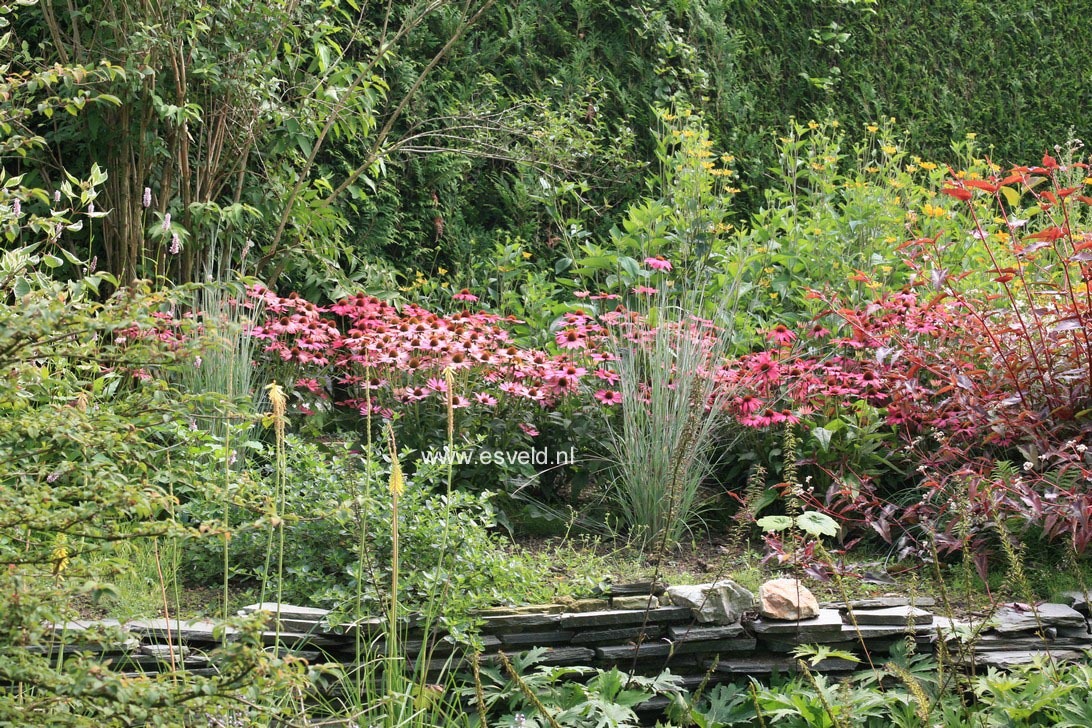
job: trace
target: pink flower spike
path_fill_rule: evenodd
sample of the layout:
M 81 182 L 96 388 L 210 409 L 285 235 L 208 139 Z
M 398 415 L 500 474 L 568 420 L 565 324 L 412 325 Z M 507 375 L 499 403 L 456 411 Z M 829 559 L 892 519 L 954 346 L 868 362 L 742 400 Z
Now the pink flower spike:
M 644 259 L 644 263 L 650 268 L 656 270 L 671 271 L 672 267 L 671 263 L 661 256 L 657 256 Z

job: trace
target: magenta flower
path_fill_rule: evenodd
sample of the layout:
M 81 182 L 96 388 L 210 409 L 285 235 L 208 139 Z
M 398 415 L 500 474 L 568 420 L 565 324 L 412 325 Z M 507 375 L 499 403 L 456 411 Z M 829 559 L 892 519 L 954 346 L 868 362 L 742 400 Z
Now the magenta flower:
M 633 293 L 639 295 L 643 294 L 652 295 L 656 294 L 660 291 L 653 287 L 648 287 L 641 285 L 643 286 L 638 286 L 633 289 Z
M 520 423 L 519 428 L 525 433 L 531 437 L 535 437 L 539 435 L 539 432 L 536 428 L 529 424 L 524 423 Z
M 644 259 L 644 263 L 650 268 L 656 270 L 671 271 L 672 267 L 671 263 L 661 256 L 657 256 Z

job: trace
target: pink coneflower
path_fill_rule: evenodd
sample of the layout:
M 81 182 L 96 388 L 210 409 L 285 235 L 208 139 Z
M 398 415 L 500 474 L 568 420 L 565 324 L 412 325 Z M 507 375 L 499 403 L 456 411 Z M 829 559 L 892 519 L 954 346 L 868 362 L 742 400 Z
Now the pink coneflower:
M 740 412 L 746 415 L 753 414 L 764 406 L 764 402 L 757 397 L 751 394 L 746 394 L 736 398 L 735 403 Z
M 485 392 L 479 392 L 475 394 L 475 399 L 478 403 L 491 408 L 497 404 L 497 399 L 493 396 Z
M 471 302 L 476 302 L 480 299 L 470 292 L 469 289 L 464 288 L 452 296 L 453 300 Z
M 631 291 L 635 294 L 639 295 L 643 294 L 652 295 L 659 293 L 658 289 L 652 287 L 642 286 L 637 286 Z
M 765 382 L 773 382 L 777 381 L 780 375 L 780 369 L 778 365 L 771 357 L 768 352 L 762 352 L 752 359 L 750 366 L 751 372 Z
M 778 324 L 767 334 L 767 338 L 779 346 L 789 346 L 796 338 L 796 334 L 783 324 Z
M 613 390 L 598 390 L 594 395 L 595 399 L 605 405 L 611 406 L 622 402 L 622 394 Z
M 616 371 L 600 368 L 595 371 L 596 377 L 612 385 L 613 385 L 619 381 L 620 377 Z
M 524 423 L 520 423 L 518 426 L 524 433 L 531 437 L 537 437 L 540 433 L 536 428 L 529 424 Z
M 815 322 L 809 329 L 808 335 L 813 338 L 821 338 L 830 334 L 830 331 L 823 326 L 821 322 Z
M 468 407 L 470 404 L 470 400 L 462 395 L 455 395 L 452 399 L 452 405 L 453 409 L 460 409 Z
M 581 299 L 587 298 L 590 296 L 590 292 L 585 290 L 577 291 L 573 294 L 576 298 Z
M 644 263 L 650 268 L 656 270 L 671 271 L 672 267 L 671 263 L 661 256 L 657 256 L 644 259 Z
M 430 377 L 427 382 L 428 387 L 438 392 L 447 392 L 447 386 L 446 381 L 437 377 Z
M 583 333 L 577 329 L 572 327 L 568 327 L 558 332 L 555 336 L 555 340 L 559 347 L 563 349 L 582 349 L 586 347 L 587 343 Z

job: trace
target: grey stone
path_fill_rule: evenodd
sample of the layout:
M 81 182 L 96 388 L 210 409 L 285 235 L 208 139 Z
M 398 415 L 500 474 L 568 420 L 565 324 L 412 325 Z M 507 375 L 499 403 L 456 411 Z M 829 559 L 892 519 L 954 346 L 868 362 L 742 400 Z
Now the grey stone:
M 316 622 L 325 621 L 331 610 L 294 605 L 286 603 L 268 602 L 263 602 L 245 606 L 240 609 L 239 614 L 246 615 L 261 611 L 277 616 L 282 619 Z
M 843 638 L 857 640 L 861 639 L 868 640 L 878 639 L 897 638 L 910 634 L 929 636 L 933 633 L 933 624 L 915 624 L 912 633 L 908 625 L 895 625 L 891 626 L 877 625 L 867 625 L 858 623 L 856 628 L 851 624 L 843 624 L 842 630 Z
M 589 645 L 624 642 L 641 640 L 648 641 L 660 638 L 664 633 L 663 627 L 658 625 L 650 624 L 644 627 L 634 627 L 586 631 L 575 633 L 571 640 L 571 645 Z
M 1044 627 L 1056 627 L 1079 628 L 1086 625 L 1085 618 L 1078 612 L 1070 607 L 1060 604 L 1044 603 L 1027 610 L 1011 605 L 1004 605 L 996 611 L 992 625 L 994 630 L 1002 634 L 1026 631 L 1034 631 Z
M 1071 607 L 1085 616 L 1089 616 L 1090 612 L 1089 605 L 1089 599 L 1091 595 L 1082 591 L 1067 591 L 1060 595 L 1060 602 Z
M 762 655 L 748 658 L 732 658 L 720 660 L 716 663 L 716 672 L 737 675 L 768 674 L 774 672 L 795 672 L 799 670 L 798 662 L 795 658 L 772 655 Z M 823 672 L 849 672 L 860 669 L 860 663 L 837 658 L 830 658 L 819 663 L 813 669 Z
M 162 640 L 209 643 L 220 642 L 222 638 L 232 638 L 236 633 L 236 629 L 220 626 L 211 621 L 205 620 L 192 621 L 157 619 L 134 620 L 125 624 L 125 629 L 136 634 L 152 640 Z
M 186 659 L 191 654 L 191 648 L 184 645 L 145 644 L 140 646 L 138 650 L 139 654 L 149 656 L 163 661 L 180 660 Z
M 639 610 L 650 609 L 655 609 L 660 606 L 658 597 L 652 596 L 624 596 L 622 597 L 613 597 L 611 601 L 611 607 L 614 609 Z
M 611 610 L 592 612 L 560 615 L 560 621 L 562 629 L 580 629 L 594 627 L 634 626 L 649 623 L 680 622 L 690 618 L 690 610 L 684 607 L 662 607 L 651 610 Z
M 649 595 L 660 596 L 664 593 L 665 589 L 664 585 L 658 582 L 649 581 L 645 581 L 617 585 L 613 584 L 607 586 L 605 593 L 611 597 L 638 596 L 645 596 Z
M 799 635 L 804 642 L 821 637 L 826 638 L 831 636 L 841 639 L 843 624 L 841 616 L 837 609 L 820 609 L 818 617 L 792 622 L 757 619 L 750 623 L 750 629 L 759 636 L 770 635 Z
M 521 647 L 525 648 L 537 646 L 546 647 L 554 647 L 568 644 L 575 633 L 571 631 L 556 630 L 547 632 L 526 632 L 508 633 L 499 635 L 500 642 L 506 647 Z
M 929 612 L 915 607 L 905 606 L 897 606 L 888 608 L 861 610 L 853 610 L 852 619 L 859 625 L 894 626 L 908 625 L 911 621 L 916 625 L 931 625 L 933 621 L 933 615 Z
M 483 617 L 483 631 L 496 633 L 529 630 L 543 630 L 556 629 L 560 623 L 562 615 L 556 614 L 510 614 L 508 615 L 487 616 Z
M 598 647 L 595 652 L 598 659 L 606 661 L 619 661 L 632 659 L 667 658 L 678 655 L 731 653 L 736 652 L 749 652 L 755 649 L 756 640 L 752 638 L 736 638 L 738 639 L 714 640 L 706 642 L 696 642 L 674 643 L 664 640 L 643 643 L 638 646 L 634 644 Z
M 1055 661 L 1075 661 L 1080 660 L 1084 657 L 1084 653 L 1076 650 L 1058 649 L 1031 649 L 1027 650 L 995 651 L 985 652 L 978 651 L 973 654 L 973 663 L 977 666 L 990 666 L 1003 669 L 1029 664 L 1035 661 L 1048 658 Z
M 595 656 L 595 652 L 592 649 L 581 647 L 562 647 L 548 649 L 545 654 L 541 657 L 539 664 L 550 666 L 588 665 Z
M 855 609 L 873 609 L 913 605 L 920 608 L 935 606 L 936 600 L 932 597 L 920 596 L 912 598 L 901 596 L 882 596 L 842 602 L 821 602 L 821 608 Z
M 668 629 L 671 640 L 678 642 L 699 641 L 728 639 L 740 636 L 744 631 L 741 624 L 723 626 L 709 627 L 687 626 L 673 626 Z
M 736 623 L 744 613 L 753 607 L 755 599 L 752 593 L 731 580 L 723 580 L 714 583 L 688 586 L 675 586 L 667 588 L 666 597 L 676 606 L 689 608 L 698 622 L 725 625 Z

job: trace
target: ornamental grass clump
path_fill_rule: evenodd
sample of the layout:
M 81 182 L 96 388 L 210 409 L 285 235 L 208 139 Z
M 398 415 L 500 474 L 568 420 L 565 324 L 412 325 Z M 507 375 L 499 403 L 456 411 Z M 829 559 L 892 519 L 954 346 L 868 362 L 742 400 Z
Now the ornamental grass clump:
M 611 421 L 608 448 L 617 473 L 612 492 L 619 519 L 635 544 L 643 548 L 677 543 L 697 520 L 701 505 L 701 486 L 712 470 L 714 447 L 742 427 L 731 418 L 729 408 L 735 392 L 719 374 L 732 342 L 732 292 L 713 302 L 697 291 L 667 292 L 666 284 L 653 294 L 640 294 L 636 306 L 609 325 L 622 408 L 620 419 Z M 713 311 L 711 320 L 700 318 L 690 311 Z

